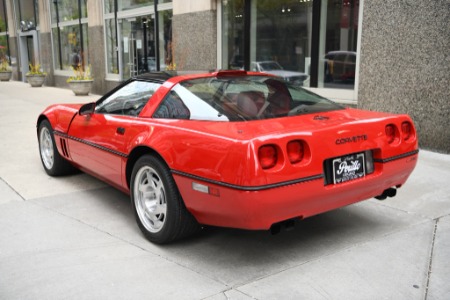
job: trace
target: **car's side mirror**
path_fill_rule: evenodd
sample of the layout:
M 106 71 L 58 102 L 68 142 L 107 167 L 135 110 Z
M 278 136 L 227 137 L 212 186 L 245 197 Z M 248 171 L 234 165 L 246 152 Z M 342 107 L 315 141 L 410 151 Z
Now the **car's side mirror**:
M 79 110 L 79 115 L 89 115 L 93 113 L 95 109 L 95 102 L 91 102 L 93 103 L 88 103 L 83 105 Z

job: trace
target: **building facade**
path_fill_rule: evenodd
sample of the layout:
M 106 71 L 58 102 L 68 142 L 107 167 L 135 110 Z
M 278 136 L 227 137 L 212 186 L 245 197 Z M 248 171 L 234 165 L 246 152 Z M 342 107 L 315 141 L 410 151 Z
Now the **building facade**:
M 339 102 L 367 109 L 410 114 L 418 127 L 421 147 L 450 154 L 450 141 L 449 66 L 450 6 L 447 0 L 400 1 L 362 0 L 117 0 L 0 0 L 0 55 L 10 63 L 13 70 L 13 80 L 24 81 L 30 64 L 39 64 L 47 74 L 46 86 L 68 87 L 66 81 L 76 68 L 90 66 L 94 77 L 94 93 L 102 94 L 130 77 L 153 70 L 194 70 L 239 69 L 272 72 L 291 80 L 299 81 L 308 89 Z

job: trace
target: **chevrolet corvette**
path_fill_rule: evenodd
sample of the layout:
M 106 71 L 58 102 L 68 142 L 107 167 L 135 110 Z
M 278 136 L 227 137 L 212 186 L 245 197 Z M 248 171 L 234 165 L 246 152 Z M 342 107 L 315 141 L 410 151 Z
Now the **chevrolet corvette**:
M 40 114 L 37 121 L 37 133 L 40 157 L 45 171 L 49 176 L 60 176 L 78 169 L 102 180 L 129 195 L 138 226 L 146 238 L 155 243 L 163 244 L 191 235 L 208 225 L 254 230 L 276 230 L 287 224 L 373 197 L 382 200 L 396 195 L 397 189 L 404 185 L 416 165 L 418 157 L 418 138 L 413 122 L 408 115 L 377 112 L 347 108 L 269 74 L 241 71 L 217 71 L 203 74 L 178 74 L 174 72 L 157 72 L 140 75 L 125 82 L 93 103 L 51 105 Z

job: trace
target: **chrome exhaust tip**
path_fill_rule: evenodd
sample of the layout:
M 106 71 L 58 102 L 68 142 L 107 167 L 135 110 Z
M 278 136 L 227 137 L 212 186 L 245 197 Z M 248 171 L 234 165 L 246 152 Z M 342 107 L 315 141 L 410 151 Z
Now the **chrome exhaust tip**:
M 374 197 L 378 200 L 384 200 L 388 197 L 395 197 L 396 195 L 397 190 L 396 189 L 391 187 L 383 191 L 383 193 L 381 195 Z

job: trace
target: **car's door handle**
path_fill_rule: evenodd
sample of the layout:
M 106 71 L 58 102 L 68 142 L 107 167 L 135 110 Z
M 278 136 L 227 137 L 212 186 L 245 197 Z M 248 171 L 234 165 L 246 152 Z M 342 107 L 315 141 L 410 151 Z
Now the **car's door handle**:
M 121 127 L 118 127 L 116 131 L 117 134 L 123 135 L 125 132 L 125 128 Z

